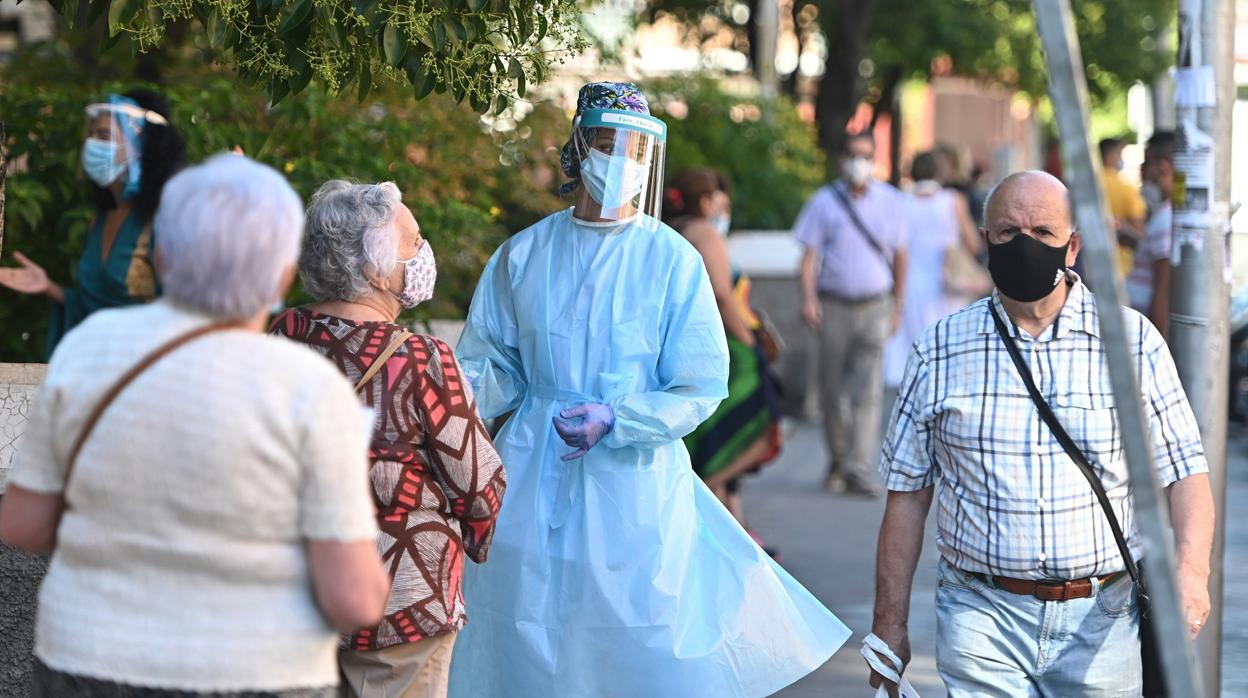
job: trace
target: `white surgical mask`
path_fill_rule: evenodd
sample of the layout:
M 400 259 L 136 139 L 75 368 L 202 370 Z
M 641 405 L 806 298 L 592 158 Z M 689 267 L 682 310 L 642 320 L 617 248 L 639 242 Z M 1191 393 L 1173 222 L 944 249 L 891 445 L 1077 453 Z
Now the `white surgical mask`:
M 854 186 L 861 186 L 867 184 L 872 176 L 873 166 L 871 159 L 860 156 L 847 158 L 844 164 L 844 174 Z
M 394 294 L 402 306 L 407 309 L 411 309 L 432 298 L 436 279 L 436 262 L 430 245 L 426 239 L 417 252 L 411 259 L 400 262 L 404 268 L 403 276 L 404 286 L 401 292 Z
M 85 174 L 100 187 L 107 187 L 116 181 L 126 168 L 126 164 L 117 162 L 117 144 L 111 141 L 92 138 L 87 138 L 82 151 L 81 162 Z
M 648 167 L 625 156 L 612 156 L 591 148 L 588 156 L 581 164 L 581 180 L 593 199 L 608 209 L 619 208 L 631 201 L 639 194 L 644 186 L 648 172 Z
M 720 214 L 709 218 L 709 222 L 721 236 L 726 237 L 731 229 L 731 217 L 727 214 Z

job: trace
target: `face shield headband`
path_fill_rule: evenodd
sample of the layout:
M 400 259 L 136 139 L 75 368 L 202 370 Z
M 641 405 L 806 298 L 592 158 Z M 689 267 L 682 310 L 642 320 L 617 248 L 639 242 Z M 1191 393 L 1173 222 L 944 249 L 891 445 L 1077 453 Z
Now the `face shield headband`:
M 111 143 L 125 145 L 125 171 L 122 175 L 126 180 L 119 197 L 123 200 L 131 199 L 138 193 L 141 186 L 141 135 L 146 124 L 167 125 L 167 120 L 159 113 L 142 108 L 134 100 L 112 93 L 107 102 L 88 105 L 85 110 L 88 121 L 94 121 L 102 116 L 110 117 Z
M 651 116 L 629 111 L 612 109 L 590 109 L 576 119 L 572 139 L 572 154 L 575 159 L 577 181 L 603 209 L 602 216 L 608 218 L 627 217 L 635 202 L 637 211 L 657 219 L 661 214 L 661 188 L 667 127 L 662 121 Z M 608 139 L 603 135 L 604 131 L 615 136 Z

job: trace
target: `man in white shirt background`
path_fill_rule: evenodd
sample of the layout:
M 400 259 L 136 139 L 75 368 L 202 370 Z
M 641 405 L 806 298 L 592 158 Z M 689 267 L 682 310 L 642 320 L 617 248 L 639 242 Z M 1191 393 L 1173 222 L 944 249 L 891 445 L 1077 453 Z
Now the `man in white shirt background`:
M 1133 265 L 1126 279 L 1126 291 L 1131 307 L 1149 318 L 1165 338 L 1168 334 L 1172 213 L 1172 201 L 1174 182 L 1174 165 L 1175 135 L 1173 131 L 1157 131 L 1148 140 L 1140 176 L 1158 199 L 1150 209 L 1144 238 L 1136 250 Z

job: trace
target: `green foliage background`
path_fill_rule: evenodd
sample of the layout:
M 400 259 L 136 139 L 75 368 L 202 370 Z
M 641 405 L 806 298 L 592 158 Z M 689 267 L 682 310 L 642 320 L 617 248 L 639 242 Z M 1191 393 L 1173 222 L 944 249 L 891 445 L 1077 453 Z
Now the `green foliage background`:
M 550 103 L 538 103 L 520 120 L 511 111 L 494 120 L 438 94 L 417 102 L 400 86 L 381 88 L 364 104 L 331 95 L 317 85 L 270 108 L 265 91 L 243 84 L 230 70 L 211 64 L 198 52 L 172 53 L 163 68 L 163 85 L 151 86 L 170 96 L 174 122 L 185 134 L 192 162 L 240 144 L 249 156 L 281 170 L 304 199 L 328 178 L 396 182 L 438 255 L 439 277 L 435 299 L 414 311 L 408 319 L 463 317 L 487 257 L 507 237 L 569 203 L 558 198 L 558 150 L 570 131 L 570 116 Z M 0 74 L 0 113 L 8 124 L 8 149 L 15 168 L 8 180 L 7 231 L 3 264 L 19 249 L 46 268 L 55 281 L 69 283 L 93 213 L 86 181 L 79 169 L 84 105 L 139 84 L 115 79 L 131 70 L 126 53 L 110 52 L 102 81 L 86 78 L 73 51 L 57 43 L 26 50 Z M 712 166 L 725 172 L 736 188 L 734 220 L 738 228 L 781 228 L 789 226 L 808 193 L 821 183 L 823 166 L 811 126 L 801 122 L 790 103 L 730 95 L 709 79 L 646 84 L 654 112 L 670 123 L 667 169 L 671 175 L 689 166 Z M 0 362 L 43 360 L 49 302 L 0 289 Z M 678 104 L 685 108 L 680 119 L 664 107 Z M 307 300 L 296 291 L 289 303 Z
M 157 86 L 173 102 L 173 122 L 185 134 L 192 162 L 240 144 L 249 156 L 281 170 L 304 199 L 328 178 L 396 182 L 438 254 L 440 274 L 436 300 L 417 309 L 413 317 L 452 317 L 464 314 L 482 266 L 508 232 L 518 230 L 559 207 L 556 147 L 567 137 L 568 120 L 563 111 L 541 104 L 518 127 L 505 132 L 487 128 L 472 110 L 436 95 L 417 103 L 399 89 L 380 90 L 367 105 L 335 99 L 314 85 L 303 95 L 269 109 L 265 93 L 241 85 L 234 74 L 190 62 L 169 70 L 167 85 Z M 18 249 L 47 268 L 54 281 L 68 284 L 93 213 L 88 187 L 79 167 L 85 105 L 111 92 L 134 88 L 135 82 L 88 83 L 80 79 L 70 56 L 48 46 L 22 55 L 0 75 L 0 113 L 7 123 L 13 171 L 7 182 L 6 261 Z M 42 361 L 49 313 L 48 301 L 0 291 L 0 361 Z
M 801 120 L 791 102 L 783 98 L 765 100 L 759 97 L 734 95 L 709 77 L 700 79 L 658 81 L 647 85 L 653 111 L 668 123 L 667 170 L 670 178 L 686 167 L 710 167 L 725 173 L 733 186 L 733 222 L 736 229 L 786 229 L 791 226 L 809 194 L 825 182 L 827 169 L 823 152 L 819 151 L 813 126 Z

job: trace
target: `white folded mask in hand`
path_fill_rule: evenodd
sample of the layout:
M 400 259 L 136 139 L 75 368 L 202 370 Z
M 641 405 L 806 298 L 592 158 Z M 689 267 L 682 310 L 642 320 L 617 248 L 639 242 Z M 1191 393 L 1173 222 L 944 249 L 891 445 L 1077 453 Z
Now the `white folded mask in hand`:
M 921 698 L 907 679 L 903 678 L 897 670 L 887 664 L 885 660 L 904 671 L 904 667 L 900 659 L 887 644 L 871 632 L 862 641 L 861 653 L 871 669 L 882 676 L 885 681 L 898 684 L 900 698 Z M 875 698 L 889 698 L 888 691 L 882 682 L 875 692 Z

